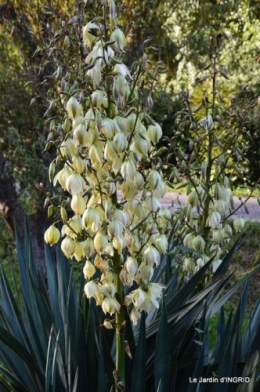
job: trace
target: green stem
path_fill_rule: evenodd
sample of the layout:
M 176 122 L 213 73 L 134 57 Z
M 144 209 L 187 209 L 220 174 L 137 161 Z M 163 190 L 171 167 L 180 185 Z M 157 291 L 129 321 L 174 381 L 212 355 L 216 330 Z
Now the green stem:
M 211 198 L 210 194 L 211 186 L 211 177 L 213 161 L 212 153 L 213 151 L 213 132 L 209 128 L 208 132 L 208 136 L 209 140 L 208 145 L 208 155 L 207 153 L 208 163 L 206 177 L 206 183 L 208 190 L 208 194 L 205 201 L 205 206 L 204 217 L 202 223 L 202 231 L 204 238 L 208 238 L 207 237 L 209 233 L 209 227 L 206 227 L 207 220 L 209 213 L 209 207 Z M 213 58 L 213 76 L 212 99 L 212 110 L 211 108 L 212 115 L 213 120 L 214 118 L 215 110 L 215 106 L 216 84 L 216 76 L 217 72 L 216 67 L 216 53 L 214 53 Z M 207 112 L 208 114 L 208 110 L 207 108 Z
M 120 255 L 116 252 L 113 259 L 114 273 L 114 281 L 116 289 L 116 297 L 121 306 L 120 313 L 116 313 L 116 371 L 117 375 L 116 378 L 116 382 L 125 382 L 125 308 L 123 302 L 122 288 L 122 283 L 119 276 L 121 268 Z M 116 392 L 121 392 L 120 391 L 116 386 Z

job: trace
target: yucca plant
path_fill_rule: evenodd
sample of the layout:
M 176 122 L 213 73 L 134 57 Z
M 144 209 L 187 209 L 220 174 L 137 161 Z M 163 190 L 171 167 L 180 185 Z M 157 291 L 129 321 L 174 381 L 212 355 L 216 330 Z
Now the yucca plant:
M 1 270 L 0 286 L 1 294 L 0 307 L 1 391 L 47 391 L 83 391 L 98 392 L 113 391 L 115 387 L 115 340 L 113 331 L 103 328 L 104 316 L 92 301 L 82 296 L 83 281 L 76 287 L 73 277 L 73 267 L 64 256 L 58 245 L 56 260 L 49 246 L 46 247 L 46 258 L 48 281 L 47 290 L 32 258 L 28 228 L 26 227 L 24 248 L 17 233 L 17 248 L 21 282 L 21 287 L 14 296 L 11 290 L 5 272 Z M 208 284 L 204 288 L 199 290 L 199 286 L 209 266 L 211 260 L 187 281 L 178 277 L 178 269 L 171 270 L 175 259 L 170 255 L 162 256 L 160 267 L 153 280 L 165 284 L 166 288 L 159 310 L 150 312 L 147 318 L 144 312 L 138 325 L 133 328 L 130 319 L 126 316 L 126 386 L 122 385 L 122 390 L 135 392 L 152 391 L 212 391 L 212 384 L 198 383 L 199 378 L 250 377 L 250 383 L 239 384 L 239 391 L 253 390 L 259 379 L 258 363 L 260 335 L 260 301 L 256 305 L 244 334 L 240 333 L 245 310 L 248 287 L 247 282 L 235 316 L 231 315 L 225 325 L 223 305 L 239 287 L 243 285 L 257 269 L 221 297 L 221 292 L 233 274 L 225 276 L 233 254 L 238 244 L 236 244 L 226 256 Z M 216 344 L 213 350 L 209 351 L 209 318 L 216 313 L 221 308 Z M 220 383 L 214 385 L 215 390 L 237 390 L 238 384 Z M 171 240 L 171 250 L 178 244 Z

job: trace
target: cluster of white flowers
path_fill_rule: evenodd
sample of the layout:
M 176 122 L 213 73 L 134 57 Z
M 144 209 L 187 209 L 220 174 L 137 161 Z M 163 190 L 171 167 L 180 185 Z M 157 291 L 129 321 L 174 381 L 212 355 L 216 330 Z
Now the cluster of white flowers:
M 225 177 L 223 184 L 216 183 L 214 189 L 214 195 L 210 196 L 210 203 L 207 211 L 205 205 L 207 193 L 201 184 L 188 194 L 185 209 L 187 226 L 183 242 L 185 246 L 193 250 L 190 255 L 184 259 L 183 268 L 189 272 L 194 273 L 206 263 L 210 258 L 214 258 L 212 264 L 212 270 L 214 273 L 221 263 L 221 256 L 223 253 L 223 245 L 231 240 L 233 233 L 233 228 L 237 233 L 242 231 L 245 223 L 243 218 L 239 216 L 234 219 L 233 223 L 225 219 L 230 213 L 234 207 L 234 204 L 227 177 Z M 204 226 L 208 228 L 207 233 L 207 238 L 203 238 L 203 233 L 201 233 L 202 223 L 205 212 L 207 212 L 207 218 Z M 196 257 L 194 251 L 200 251 L 200 257 Z
M 60 209 L 63 226 L 61 234 L 64 238 L 61 244 L 62 251 L 69 258 L 75 257 L 78 261 L 85 260 L 83 271 L 85 278 L 89 280 L 85 287 L 85 293 L 88 298 L 94 297 L 98 306 L 102 306 L 104 313 L 112 314 L 120 311 L 120 305 L 117 299 L 113 261 L 115 257 L 120 260 L 120 268 L 119 277 L 124 286 L 132 287 L 134 280 L 140 287 L 127 296 L 125 303 L 129 310 L 132 321 L 137 323 L 141 310 L 150 311 L 152 307 L 157 307 L 162 290 L 161 286 L 150 282 L 156 267 L 160 262 L 160 252 L 165 253 L 168 245 L 166 234 L 170 224 L 171 212 L 161 207 L 160 199 L 165 194 L 166 188 L 162 178 L 162 173 L 151 165 L 151 169 L 141 169 L 142 160 L 147 160 L 151 151 L 162 136 L 161 127 L 137 107 L 129 111 L 129 101 L 138 100 L 138 90 L 128 69 L 120 59 L 126 43 L 125 33 L 117 27 L 113 27 L 107 44 L 104 35 L 105 27 L 100 23 L 89 22 L 83 29 L 83 40 L 86 52 L 87 75 L 92 91 L 84 106 L 80 103 L 76 96 L 72 96 L 66 103 L 67 116 L 62 127 L 65 135 L 64 139 L 59 148 L 60 155 L 65 165 L 54 177 L 54 185 L 58 184 L 71 195 L 70 205 L 75 215 L 68 220 L 64 207 Z M 45 241 L 51 244 L 56 243 L 60 237 L 59 229 L 52 225 L 45 233 Z M 93 279 L 97 268 L 102 274 L 100 279 Z M 118 190 L 122 196 L 118 199 Z

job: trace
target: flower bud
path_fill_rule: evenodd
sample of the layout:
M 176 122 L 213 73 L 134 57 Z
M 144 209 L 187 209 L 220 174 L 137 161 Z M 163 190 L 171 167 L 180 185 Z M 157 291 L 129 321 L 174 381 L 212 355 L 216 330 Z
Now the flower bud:
M 46 230 L 46 231 L 44 235 L 45 242 L 50 244 L 51 246 L 58 242 L 60 238 L 60 231 L 53 225 Z
M 92 261 L 87 260 L 83 268 L 83 272 L 85 279 L 89 279 L 90 278 L 95 274 L 96 270 L 95 266 L 90 262 Z
M 75 97 L 71 97 L 68 101 L 66 107 L 67 113 L 68 111 L 69 118 L 74 118 L 79 117 L 82 111 L 82 105 L 80 104 L 79 103 Z
M 68 220 L 68 217 L 66 209 L 63 207 L 60 208 L 60 212 L 61 218 L 63 223 L 66 224 Z
M 103 253 L 103 252 L 108 244 L 108 241 L 105 235 L 104 235 L 100 232 L 98 232 L 95 237 L 94 240 L 94 245 L 95 249 L 99 254 Z

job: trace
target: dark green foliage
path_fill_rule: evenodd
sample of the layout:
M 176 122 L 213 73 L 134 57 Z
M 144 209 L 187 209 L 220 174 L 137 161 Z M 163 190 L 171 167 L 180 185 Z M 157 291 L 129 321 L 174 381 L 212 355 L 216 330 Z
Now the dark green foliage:
M 168 254 L 163 256 L 156 281 L 164 281 L 166 288 L 160 309 L 153 311 L 147 316 L 143 313 L 138 326 L 132 328 L 128 316 L 126 322 L 126 338 L 131 353 L 126 359 L 127 391 L 138 392 L 218 391 L 255 391 L 260 378 L 259 364 L 260 330 L 260 301 L 256 304 L 245 330 L 241 331 L 246 308 L 246 303 L 249 287 L 249 279 L 259 268 L 255 270 L 221 297 L 221 291 L 234 274 L 225 275 L 238 244 L 236 243 L 213 276 L 210 282 L 199 290 L 200 285 L 211 260 L 186 282 L 178 276 L 178 268 L 171 273 L 173 260 Z M 73 268 L 57 246 L 57 256 L 55 260 L 52 248 L 46 246 L 46 257 L 48 281 L 47 291 L 33 261 L 27 227 L 24 248 L 17 234 L 17 248 L 21 282 L 21 295 L 14 296 L 2 267 L 0 281 L 0 354 L 1 366 L 0 391 L 40 392 L 65 391 L 71 392 L 82 391 L 105 392 L 114 390 L 114 344 L 113 331 L 101 327 L 104 317 L 99 307 L 81 295 L 83 289 L 84 279 L 76 287 L 73 276 Z M 227 383 L 205 384 L 190 383 L 188 378 L 238 376 L 251 378 L 250 384 L 233 384 Z M 223 306 L 235 291 L 245 284 L 237 310 L 225 321 Z M 220 311 L 216 343 L 211 351 L 209 347 L 209 318 Z

